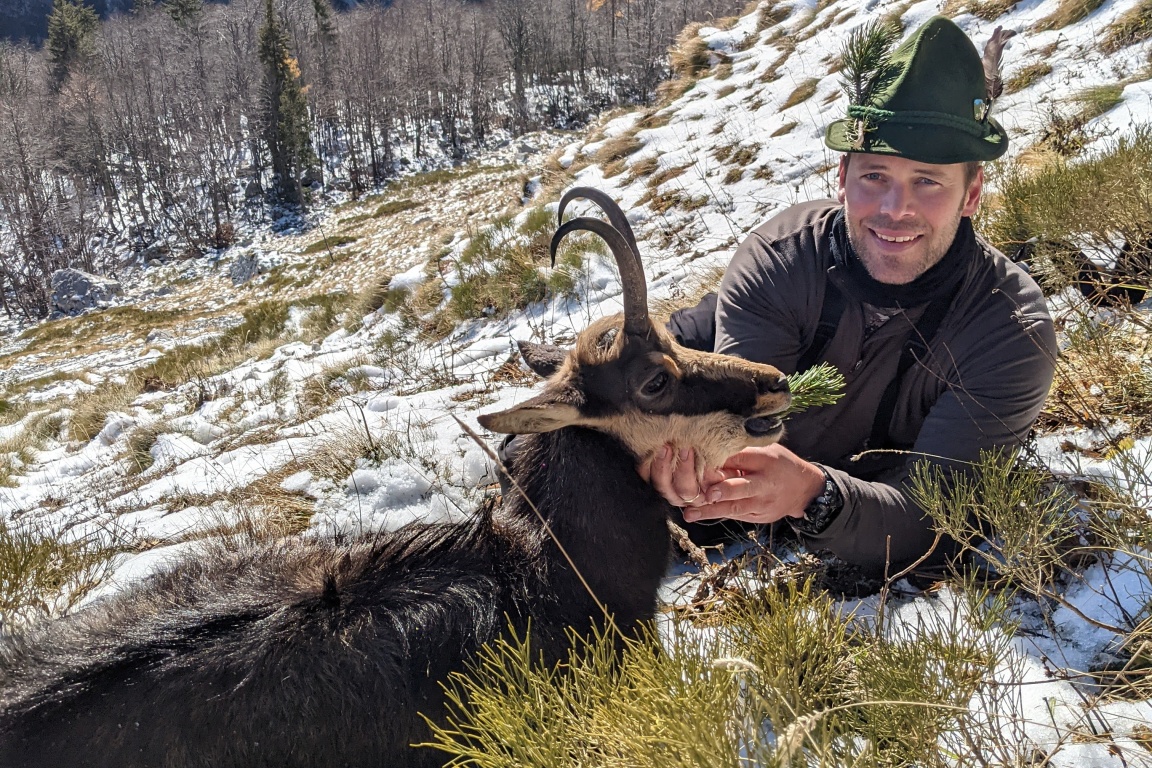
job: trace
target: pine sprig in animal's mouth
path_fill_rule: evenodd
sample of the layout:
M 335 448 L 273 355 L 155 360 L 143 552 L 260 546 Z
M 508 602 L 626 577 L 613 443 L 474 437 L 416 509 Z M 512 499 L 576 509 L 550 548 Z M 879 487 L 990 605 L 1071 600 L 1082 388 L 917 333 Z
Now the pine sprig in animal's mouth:
M 788 377 L 789 388 L 792 395 L 790 405 L 783 411 L 769 415 L 753 417 L 744 421 L 744 428 L 749 435 L 756 438 L 768 438 L 782 430 L 784 420 L 789 416 L 809 408 L 834 404 L 842 396 L 845 382 L 839 371 L 825 362 L 805 371 L 796 373 Z
M 792 399 L 789 408 L 780 415 L 783 419 L 812 407 L 831 405 L 837 402 L 843 394 L 845 383 L 843 375 L 834 367 L 825 362 L 804 371 L 795 373 L 787 377 Z

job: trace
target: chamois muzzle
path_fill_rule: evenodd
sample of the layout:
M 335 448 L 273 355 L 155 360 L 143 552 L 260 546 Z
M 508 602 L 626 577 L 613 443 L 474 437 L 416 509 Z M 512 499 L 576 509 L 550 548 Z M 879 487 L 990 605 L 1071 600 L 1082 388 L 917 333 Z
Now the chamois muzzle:
M 745 430 L 749 436 L 758 440 L 768 439 L 776 436 L 783 432 L 783 423 L 781 418 L 777 416 L 759 416 L 747 419 L 744 423 Z

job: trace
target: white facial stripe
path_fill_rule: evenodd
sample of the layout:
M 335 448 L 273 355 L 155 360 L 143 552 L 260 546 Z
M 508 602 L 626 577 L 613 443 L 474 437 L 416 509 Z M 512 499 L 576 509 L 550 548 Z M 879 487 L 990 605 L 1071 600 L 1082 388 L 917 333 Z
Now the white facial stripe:
M 752 438 L 744 429 L 744 418 L 730 413 L 719 412 L 695 416 L 673 415 L 651 415 L 635 411 L 618 417 L 587 421 L 585 425 L 613 435 L 626 445 L 640 461 L 647 460 L 669 442 L 678 447 L 692 447 L 695 453 L 697 478 L 702 478 L 705 469 L 720 467 L 727 458 L 745 448 L 754 445 L 767 445 L 778 441 L 783 433 L 761 438 Z

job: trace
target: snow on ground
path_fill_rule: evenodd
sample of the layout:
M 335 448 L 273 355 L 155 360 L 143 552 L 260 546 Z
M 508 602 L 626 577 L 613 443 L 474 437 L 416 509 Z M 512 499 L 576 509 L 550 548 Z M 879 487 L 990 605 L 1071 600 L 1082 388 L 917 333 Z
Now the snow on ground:
M 577 168 L 570 184 L 600 187 L 622 203 L 636 229 L 654 300 L 676 296 L 693 277 L 724 263 L 744 233 L 790 203 L 834 194 L 836 156 L 822 145 L 823 129 L 845 109 L 836 74 L 827 74 L 847 32 L 869 20 L 898 10 L 907 30 L 939 11 L 939 2 L 794 2 L 782 24 L 758 32 L 756 13 L 728 28 L 700 30 L 718 61 L 711 74 L 657 113 L 652 127 L 635 131 L 640 112 L 612 118 L 588 136 L 550 134 L 527 137 L 480 161 L 489 170 L 430 190 L 396 185 L 374 200 L 314 211 L 306 227 L 278 234 L 252 225 L 239 245 L 218 255 L 129 273 L 124 304 L 177 313 L 184 321 L 111 338 L 93 348 L 70 348 L 64 342 L 32 347 L 12 329 L 0 341 L 0 383 L 12 386 L 36 377 L 61 376 L 23 396 L 60 409 L 59 395 L 96 390 L 174 345 L 210 337 L 237 323 L 240 301 L 268 297 L 268 275 L 234 287 L 228 271 L 240 257 L 307 279 L 274 288 L 276 297 L 359 288 L 390 274 L 392 287 L 415 287 L 425 280 L 424 264 L 446 247 L 458 252 L 477 227 L 523 194 L 522 173 L 551 151 L 564 168 Z M 148 393 L 110 414 L 98 436 L 84 444 L 62 441 L 56 432 L 16 463 L 12 487 L 0 487 L 0 511 L 6 521 L 40 520 L 62 529 L 115 531 L 154 546 L 120 559 L 104 594 L 149 573 L 168 558 L 181 556 L 196 537 L 236 522 L 244 513 L 244 489 L 260 481 L 313 505 L 312 530 L 317 535 L 339 530 L 390 530 L 415 520 L 452 520 L 468 514 L 493 478 L 485 456 L 454 420 L 476 425 L 476 414 L 510 406 L 532 395 L 530 386 L 495 375 L 514 350 L 512 339 L 569 340 L 594 318 L 621 310 L 616 268 L 603 257 L 590 255 L 576 300 L 557 298 L 504 318 L 464 323 L 443 341 L 424 343 L 393 314 L 373 313 L 353 333 L 341 330 L 311 344 L 289 338 L 271 356 L 168 392 Z M 1000 707 L 1056 765 L 1134 765 L 1150 756 L 1130 740 L 1133 726 L 1152 721 L 1149 702 L 1099 703 L 1086 715 L 1085 686 L 1076 676 L 1114 649 L 1116 638 L 1063 607 L 1046 616 L 1022 617 L 1030 623 L 1013 641 L 1013 660 L 1001 672 L 1016 696 L 973 707 Z M 1014 153 L 1037 141 L 1051 111 L 1075 109 L 1070 98 L 1083 88 L 1123 82 L 1122 102 L 1087 126 L 1096 148 L 1152 119 L 1152 84 L 1147 79 L 1148 43 L 1105 57 L 1095 46 L 1107 24 L 1135 5 L 1135 0 L 1115 0 L 1066 29 L 1024 34 L 1011 41 L 1004 59 L 1006 79 L 1041 61 L 1052 71 L 1002 99 L 993 112 L 1012 134 Z M 1152 465 L 1152 438 L 1139 434 L 1122 457 L 1095 459 L 1061 449 L 1066 442 L 1093 442 L 1092 434 L 1070 433 L 1040 437 L 1037 451 L 1059 471 L 1107 480 L 1134 491 L 1152 509 L 1148 480 L 1131 469 Z M 1105 623 L 1122 623 L 1145 610 L 1152 588 L 1141 571 L 1116 563 L 1091 568 L 1069 595 L 1079 611 Z M 981 45 L 997 25 L 1024 30 L 1056 9 L 1059 0 L 1027 0 L 993 23 L 963 13 L 956 21 Z M 634 133 L 642 144 L 616 176 L 590 160 L 607 141 Z M 343 368 L 336 399 L 313 414 L 302 405 L 301 392 L 325 373 Z M 363 442 L 373 457 L 336 471 L 315 461 L 334 445 Z M 152 429 L 151 465 L 134 474 L 127 458 L 133 433 Z M 949 609 L 946 598 L 920 597 L 897 603 L 906 621 Z M 307 246 L 338 231 L 351 233 L 356 242 L 307 255 Z M 1110 730 L 1113 742 L 1070 743 L 1072 729 Z M 0 427 L 0 440 L 13 439 L 43 416 L 34 411 L 17 424 Z M 411 200 L 412 208 L 382 217 L 370 215 L 382 201 Z M 782 108 L 801 86 L 813 94 Z M 305 320 L 294 314 L 289 325 L 298 332 Z

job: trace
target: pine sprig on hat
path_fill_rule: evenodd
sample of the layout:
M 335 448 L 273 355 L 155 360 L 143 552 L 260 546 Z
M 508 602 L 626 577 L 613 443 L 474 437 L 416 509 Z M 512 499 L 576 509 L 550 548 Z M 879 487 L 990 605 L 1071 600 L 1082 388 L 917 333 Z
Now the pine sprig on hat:
M 868 109 L 875 94 L 884 90 L 899 73 L 899 69 L 891 64 L 892 47 L 899 39 L 902 31 L 899 26 L 879 20 L 875 20 L 852 31 L 847 38 L 840 59 L 842 67 L 842 85 L 850 100 L 849 113 Z M 854 143 L 863 143 L 864 133 L 870 130 L 871 122 L 866 114 L 859 114 L 854 132 Z
M 892 47 L 898 40 L 902 30 L 897 26 L 877 19 L 850 32 L 841 55 L 842 83 L 852 105 L 866 106 L 877 91 L 882 90 L 896 73 L 891 64 Z

